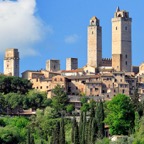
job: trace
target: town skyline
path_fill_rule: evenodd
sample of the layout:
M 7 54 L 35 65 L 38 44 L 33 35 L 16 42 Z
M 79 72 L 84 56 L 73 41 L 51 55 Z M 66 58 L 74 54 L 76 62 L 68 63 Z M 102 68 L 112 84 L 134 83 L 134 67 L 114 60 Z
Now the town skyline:
M 129 12 L 129 14 L 132 19 L 132 64 L 138 66 L 144 61 L 142 45 L 142 36 L 141 36 L 144 32 L 144 30 L 141 29 L 144 22 L 141 20 L 142 6 L 142 2 L 137 2 L 138 5 L 136 8 L 135 4 L 136 2 L 131 2 L 128 6 L 123 0 L 115 2 L 113 1 L 105 2 L 108 6 L 103 6 L 102 8 L 102 2 L 96 2 L 99 7 L 93 8 L 94 6 L 92 4 L 90 9 L 88 9 L 86 14 L 84 6 L 89 3 L 85 2 L 81 5 L 81 11 L 78 11 L 78 7 L 77 5 L 74 12 L 78 14 L 72 14 L 72 8 L 74 8 L 74 4 L 80 4 L 80 2 L 72 1 L 74 2 L 66 2 L 62 2 L 60 6 L 58 5 L 54 7 L 54 2 L 47 2 L 44 0 L 43 2 L 35 1 L 37 12 L 33 15 L 42 20 L 40 21 L 47 27 L 47 31 L 44 36 L 42 41 L 36 42 L 32 46 L 35 53 L 28 55 L 23 56 L 23 48 L 15 47 L 11 46 L 4 49 L 11 48 L 18 48 L 20 53 L 20 73 L 28 69 L 33 70 L 45 69 L 46 60 L 51 59 L 59 59 L 61 62 L 61 69 L 65 69 L 65 62 L 66 58 L 73 57 L 78 58 L 79 66 L 80 68 L 87 64 L 87 28 L 89 24 L 90 17 L 96 16 L 100 20 L 100 24 L 102 27 L 102 48 L 103 58 L 111 58 L 111 50 L 112 52 L 111 43 L 111 18 L 113 17 L 116 10 L 117 6 L 119 6 L 121 10 L 125 10 Z M 1 53 L 1 64 L 0 71 L 3 72 L 3 66 L 4 50 Z M 47 5 L 51 5 L 47 11 L 46 7 Z M 67 11 L 66 15 L 63 14 Z M 107 7 L 110 5 L 111 3 L 111 7 Z M 4 2 L 0 2 L 0 4 Z

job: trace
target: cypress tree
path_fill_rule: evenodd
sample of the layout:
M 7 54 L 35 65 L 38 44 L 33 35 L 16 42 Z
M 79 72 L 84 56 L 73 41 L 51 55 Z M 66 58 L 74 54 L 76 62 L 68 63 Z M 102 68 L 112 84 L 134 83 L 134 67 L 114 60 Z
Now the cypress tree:
M 79 136 L 79 130 L 77 122 L 76 121 L 75 126 L 74 139 L 74 144 L 80 144 L 80 142 L 79 139 L 80 141 Z
M 61 119 L 60 128 L 60 134 L 59 139 L 60 137 L 59 141 L 59 144 L 65 144 L 65 133 L 64 122 L 64 118 Z
M 97 102 L 96 113 L 96 119 L 98 130 L 97 138 L 98 137 L 102 139 L 104 136 L 104 115 L 103 102 L 101 101 L 99 102 Z
M 76 123 L 76 118 L 74 117 L 72 121 L 72 130 L 71 137 L 72 143 L 74 143 L 75 131 L 76 125 L 77 121 Z
M 80 116 L 79 129 L 79 133 L 80 141 L 81 143 L 83 129 L 83 112 L 81 112 Z
M 31 141 L 30 136 L 31 138 L 30 133 L 30 128 L 28 128 L 28 144 L 30 144 Z
M 85 134 L 86 120 L 86 112 L 83 113 L 83 119 L 82 126 L 81 130 L 82 128 L 81 138 L 80 144 L 81 142 L 81 144 L 85 144 Z
M 53 132 L 51 143 L 54 144 L 59 144 L 60 130 L 60 124 L 61 123 L 57 122 Z

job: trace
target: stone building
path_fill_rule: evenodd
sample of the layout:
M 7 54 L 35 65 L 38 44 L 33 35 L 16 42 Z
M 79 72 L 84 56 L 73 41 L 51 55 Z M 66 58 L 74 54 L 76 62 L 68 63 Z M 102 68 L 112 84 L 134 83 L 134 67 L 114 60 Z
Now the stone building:
M 46 70 L 49 71 L 55 72 L 60 71 L 60 61 L 58 60 L 47 60 L 46 63 Z
M 132 66 L 132 57 L 131 40 L 131 24 L 132 20 L 129 16 L 129 13 L 127 11 L 121 10 L 120 11 L 119 7 L 118 7 L 114 15 L 114 18 L 112 18 L 112 67 L 117 71 L 131 72 Z
M 102 28 L 101 28 L 99 19 L 94 16 L 94 18 L 93 16 L 90 20 L 90 25 L 88 27 L 88 33 L 87 38 L 88 36 L 87 45 L 88 43 L 87 53 L 88 57 L 86 58 L 88 58 L 87 65 L 90 66 L 98 68 L 100 66 L 102 59 Z
M 7 75 L 11 76 L 15 76 L 19 77 L 19 54 L 18 49 L 17 49 L 9 48 L 11 49 L 6 49 L 5 53 L 4 62 L 4 74 Z
M 87 63 L 83 68 L 78 68 L 77 63 L 78 60 L 74 58 L 68 58 L 66 62 L 66 70 L 59 71 L 60 69 L 60 64 L 59 60 L 48 60 L 46 64 L 46 70 L 36 71 L 26 71 L 22 74 L 23 78 L 30 79 L 33 84 L 33 88 L 42 91 L 46 91 L 49 98 L 53 96 L 52 91 L 56 85 L 60 84 L 59 85 L 64 88 L 65 92 L 66 92 L 73 102 L 77 101 L 81 95 L 85 95 L 89 97 L 97 100 L 101 98 L 102 99 L 109 100 L 113 97 L 119 93 L 131 96 L 133 95 L 137 86 L 140 86 L 139 89 L 141 95 L 144 94 L 144 64 L 142 63 L 139 68 L 139 74 L 138 71 L 138 67 L 134 67 L 132 72 L 132 63 L 131 34 L 131 23 L 132 19 L 129 17 L 129 13 L 127 11 L 121 10 L 118 7 L 115 13 L 114 18 L 112 18 L 112 58 L 102 58 L 102 29 L 98 18 L 94 17 L 90 18 L 90 25 L 88 26 L 87 55 L 88 56 Z
M 76 58 L 67 58 L 66 61 L 66 70 L 74 70 L 78 68 L 78 59 Z

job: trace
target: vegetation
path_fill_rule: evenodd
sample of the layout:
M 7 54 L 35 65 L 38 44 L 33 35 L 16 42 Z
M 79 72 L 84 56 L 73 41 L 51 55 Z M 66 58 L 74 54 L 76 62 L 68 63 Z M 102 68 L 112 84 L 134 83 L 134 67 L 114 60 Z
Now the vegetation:
M 23 79 L 19 77 L 8 76 L 0 75 L 0 92 L 6 94 L 11 92 L 13 93 L 17 93 L 26 94 L 31 88 L 32 90 L 32 84 L 29 80 Z
M 122 94 L 118 94 L 118 95 L 111 100 L 112 101 L 107 102 L 106 116 L 105 121 L 109 126 L 110 130 L 110 134 L 113 135 L 127 135 L 131 133 L 134 127 L 134 120 L 135 118 L 133 105 L 132 105 L 130 97 L 126 96 Z
M 51 100 L 47 98 L 46 93 L 39 92 L 31 89 L 32 88 L 27 89 L 27 92 L 20 92 L 20 90 L 15 92 L 13 90 L 5 92 L 1 91 L 0 96 L 0 115 L 1 113 L 0 122 L 0 143 L 5 144 L 45 144 L 110 144 L 143 144 L 144 142 L 143 136 L 144 132 L 144 120 L 143 111 L 144 103 L 143 101 L 139 102 L 138 99 L 137 91 L 135 91 L 135 95 L 131 98 L 123 94 L 119 94 L 110 101 L 106 102 L 100 100 L 96 102 L 93 99 L 89 100 L 87 96 L 82 96 L 81 101 L 81 105 L 79 121 L 72 111 L 74 111 L 74 104 L 68 104 L 68 98 L 63 88 L 57 85 L 53 91 L 54 96 Z M 104 128 L 105 124 L 108 124 L 110 131 L 110 135 L 128 135 L 124 138 L 120 139 L 116 142 L 111 142 L 111 140 L 105 137 L 104 132 Z M 13 113 L 19 113 L 23 109 L 27 109 L 29 108 L 36 110 L 36 114 L 30 117 L 14 116 L 7 116 Z

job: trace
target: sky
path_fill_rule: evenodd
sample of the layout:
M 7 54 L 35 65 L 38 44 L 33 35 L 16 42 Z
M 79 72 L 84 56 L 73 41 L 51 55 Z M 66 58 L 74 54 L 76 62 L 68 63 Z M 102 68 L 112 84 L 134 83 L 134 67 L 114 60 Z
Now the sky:
M 144 61 L 144 45 L 143 41 L 144 37 L 144 20 L 143 16 L 144 12 L 144 1 L 128 0 L 60 0 L 0 0 L 0 72 L 3 72 L 3 62 L 5 50 L 8 48 L 18 48 L 20 53 L 20 74 L 26 70 L 36 70 L 45 69 L 46 61 L 50 59 L 56 59 L 60 60 L 61 65 L 61 69 L 65 69 L 66 59 L 71 57 L 78 58 L 78 64 L 79 68 L 85 66 L 87 62 L 87 28 L 91 17 L 96 16 L 100 20 L 100 24 L 102 27 L 102 46 L 103 58 L 111 58 L 111 39 L 112 35 L 111 31 L 111 20 L 113 17 L 116 10 L 117 6 L 119 6 L 121 10 L 125 10 L 129 12 L 129 14 L 132 19 L 132 60 L 133 65 L 138 66 Z

